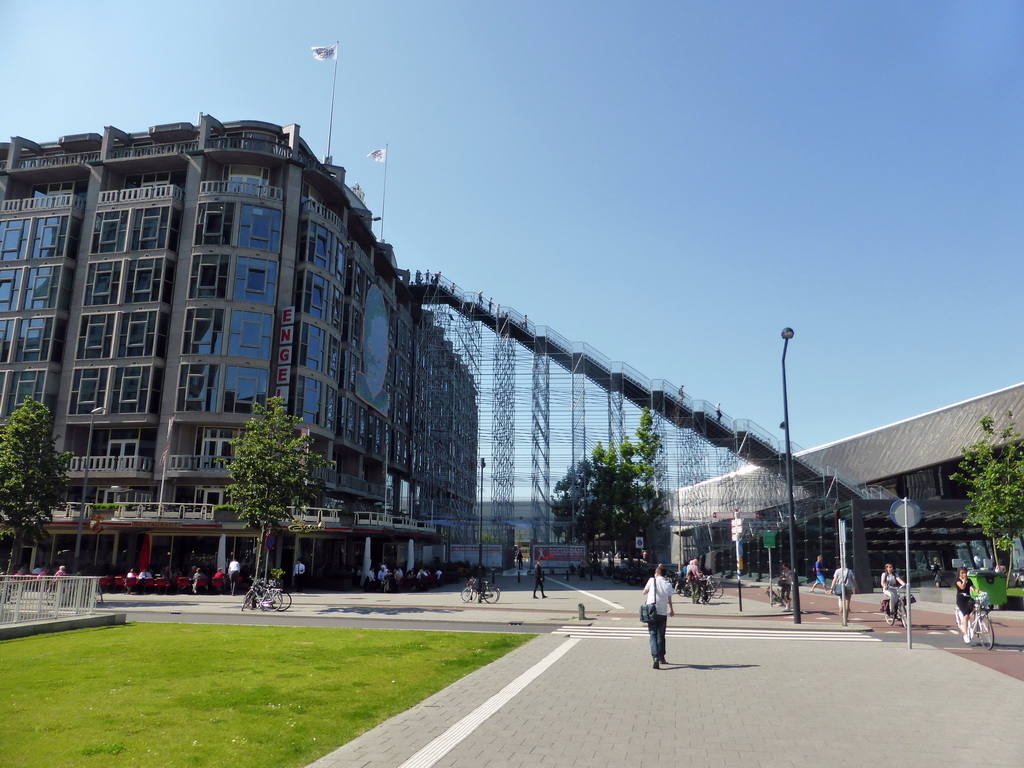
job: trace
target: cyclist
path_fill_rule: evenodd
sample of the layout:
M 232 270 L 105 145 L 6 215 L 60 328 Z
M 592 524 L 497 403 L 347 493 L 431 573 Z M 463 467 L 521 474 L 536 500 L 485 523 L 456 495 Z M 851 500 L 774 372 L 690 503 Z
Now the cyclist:
M 966 568 L 961 567 L 955 584 L 956 588 L 956 606 L 962 616 L 960 629 L 965 643 L 970 643 L 970 638 L 968 629 L 970 621 L 970 616 L 974 609 L 975 602 L 971 594 L 972 585 L 968 577 Z
M 703 576 L 698 564 L 698 560 L 694 557 L 686 567 L 685 579 L 690 589 L 693 604 L 699 604 L 701 597 L 701 580 Z
M 905 582 L 895 573 L 893 564 L 886 563 L 880 578 L 880 584 L 883 596 L 883 611 L 890 614 L 894 613 L 895 607 L 895 596 L 894 591 L 897 586 L 905 586 Z

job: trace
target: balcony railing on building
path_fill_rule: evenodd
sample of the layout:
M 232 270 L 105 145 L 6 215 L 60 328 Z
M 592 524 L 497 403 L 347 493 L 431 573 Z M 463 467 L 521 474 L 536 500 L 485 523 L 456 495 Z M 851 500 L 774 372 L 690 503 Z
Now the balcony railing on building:
M 87 461 L 90 473 L 100 473 L 135 472 L 152 473 L 154 465 L 154 458 L 142 456 L 97 456 L 81 457 L 71 457 L 68 467 L 70 473 L 84 472 Z
M 167 184 L 125 189 L 109 190 L 101 192 L 99 198 L 99 204 L 127 203 L 141 201 L 157 200 L 166 198 L 182 202 L 184 201 L 184 191 L 180 186 Z
M 243 137 L 221 137 L 219 138 L 212 138 L 207 142 L 206 149 L 239 150 L 272 154 L 286 159 L 292 156 L 292 150 L 290 146 L 265 140 Z
M 99 152 L 80 153 L 26 157 L 19 158 L 16 162 L 15 169 L 27 169 L 85 164 L 99 161 L 101 157 Z
M 341 218 L 335 213 L 321 204 L 311 199 L 307 199 L 303 202 L 302 209 L 302 213 L 314 213 L 336 228 L 340 232 L 344 231 L 344 227 Z
M 194 503 L 149 502 L 99 503 L 84 504 L 74 502 L 70 502 L 52 511 L 54 521 L 99 520 L 100 525 L 121 521 L 184 522 L 196 521 L 230 523 L 238 521 L 230 506 Z M 436 533 L 438 528 L 428 520 L 415 519 L 407 515 L 393 514 L 377 508 L 359 508 L 359 502 L 339 507 L 288 507 L 289 519 L 281 521 L 283 527 L 317 528 L 330 523 L 366 529 L 371 528 L 407 532 Z
M 147 146 L 112 149 L 108 153 L 108 159 L 136 158 L 172 154 L 182 154 L 198 150 L 198 141 L 192 141 L 169 144 L 159 144 Z
M 200 194 L 222 194 L 241 195 L 271 200 L 279 202 L 283 200 L 283 188 L 248 182 L 242 182 L 230 181 L 205 181 L 200 184 Z
M 26 212 L 67 208 L 79 211 L 84 211 L 86 201 L 84 196 L 69 193 L 37 197 L 5 200 L 0 206 L 0 213 L 19 212 Z

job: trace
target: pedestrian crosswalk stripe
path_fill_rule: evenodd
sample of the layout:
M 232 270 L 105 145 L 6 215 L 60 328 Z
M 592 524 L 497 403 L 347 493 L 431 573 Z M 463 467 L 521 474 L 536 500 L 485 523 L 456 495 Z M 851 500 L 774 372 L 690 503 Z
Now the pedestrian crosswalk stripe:
M 666 637 L 685 638 L 752 639 L 765 640 L 790 640 L 832 642 L 881 642 L 880 638 L 858 632 L 846 632 L 815 630 L 765 630 L 730 628 L 666 628 Z M 552 633 L 584 639 L 629 639 L 639 637 L 649 638 L 648 629 L 641 627 L 593 627 L 562 626 Z

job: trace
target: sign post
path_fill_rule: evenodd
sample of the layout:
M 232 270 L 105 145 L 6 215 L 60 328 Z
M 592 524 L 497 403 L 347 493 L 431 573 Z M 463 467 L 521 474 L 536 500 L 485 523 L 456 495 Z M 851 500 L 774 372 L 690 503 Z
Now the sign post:
M 890 509 L 890 517 L 893 522 L 904 529 L 905 537 L 905 569 L 907 602 L 906 606 L 907 616 L 907 648 L 912 649 L 911 581 L 909 535 L 909 529 L 919 524 L 923 518 L 922 511 L 918 503 L 904 498 L 893 503 Z

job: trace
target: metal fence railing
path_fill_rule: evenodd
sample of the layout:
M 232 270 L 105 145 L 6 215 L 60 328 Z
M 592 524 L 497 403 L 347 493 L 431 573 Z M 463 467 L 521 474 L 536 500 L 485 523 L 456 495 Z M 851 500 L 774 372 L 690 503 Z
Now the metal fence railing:
M 99 593 L 98 577 L 57 576 L 53 575 L 0 575 L 0 626 L 41 620 L 67 618 L 94 614 Z

